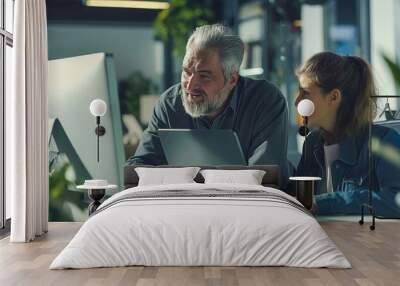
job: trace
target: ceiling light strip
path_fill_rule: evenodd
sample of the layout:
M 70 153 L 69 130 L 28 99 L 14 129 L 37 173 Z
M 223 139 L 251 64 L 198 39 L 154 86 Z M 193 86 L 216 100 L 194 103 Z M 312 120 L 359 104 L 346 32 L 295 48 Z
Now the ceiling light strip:
M 86 6 L 99 7 L 125 8 L 146 9 L 155 9 L 160 10 L 169 8 L 169 2 L 137 1 L 115 0 L 87 0 L 86 2 Z

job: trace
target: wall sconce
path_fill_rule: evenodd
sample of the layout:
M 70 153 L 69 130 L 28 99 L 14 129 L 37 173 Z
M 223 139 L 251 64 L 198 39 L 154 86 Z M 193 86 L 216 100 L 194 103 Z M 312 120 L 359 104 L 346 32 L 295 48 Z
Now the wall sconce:
M 307 136 L 309 132 L 308 123 L 308 117 L 312 115 L 313 114 L 315 110 L 315 106 L 313 102 L 312 101 L 308 99 L 304 99 L 299 102 L 297 106 L 297 110 L 299 114 L 303 117 L 303 125 L 299 127 L 298 133 L 302 136 Z
M 296 198 L 310 211 L 313 207 L 314 195 L 314 191 L 318 182 L 318 181 L 322 181 L 320 177 L 308 176 L 297 176 L 288 178 L 295 184 L 296 194 Z M 315 106 L 313 102 L 308 99 L 304 99 L 299 102 L 297 106 L 297 110 L 299 114 L 303 117 L 303 125 L 299 127 L 298 133 L 302 136 L 306 136 L 309 134 L 308 121 L 308 117 L 312 115 L 315 110 Z M 303 150 L 304 164 L 307 165 L 307 148 L 304 146 Z M 303 142 L 306 144 L 307 140 Z
M 105 102 L 103 100 L 99 99 L 94 99 L 90 104 L 90 108 L 89 108 L 92 115 L 96 117 L 96 122 L 97 126 L 95 130 L 95 134 L 97 135 L 97 162 L 99 162 L 99 137 L 104 135 L 106 131 L 104 127 L 100 125 L 100 117 L 104 116 L 107 110 L 107 106 Z

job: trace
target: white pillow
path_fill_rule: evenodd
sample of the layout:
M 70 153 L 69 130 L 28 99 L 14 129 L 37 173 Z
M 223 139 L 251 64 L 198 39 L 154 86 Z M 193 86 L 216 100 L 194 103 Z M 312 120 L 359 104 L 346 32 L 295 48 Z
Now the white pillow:
M 204 178 L 206 183 L 229 183 L 242 184 L 257 185 L 261 185 L 264 176 L 266 172 L 262 170 L 222 170 L 207 169 L 205 170 L 199 171 Z
M 191 167 L 169 168 L 154 168 L 138 167 L 134 169 L 138 175 L 139 179 L 138 186 L 157 185 L 170 184 L 174 184 L 195 183 L 194 179 L 201 168 L 197 167 Z

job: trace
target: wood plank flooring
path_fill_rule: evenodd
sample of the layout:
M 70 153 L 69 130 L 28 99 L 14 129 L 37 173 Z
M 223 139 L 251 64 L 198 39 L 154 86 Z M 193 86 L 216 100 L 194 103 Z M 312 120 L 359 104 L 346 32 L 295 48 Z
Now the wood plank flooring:
M 360 226 L 355 222 L 336 222 L 326 221 L 320 223 L 334 241 L 352 264 L 353 268 L 348 270 L 338 269 L 314 269 L 279 267 L 131 267 L 76 270 L 48 270 L 49 265 L 55 257 L 66 245 L 80 227 L 81 223 L 50 223 L 48 234 L 31 243 L 25 244 L 10 244 L 8 237 L 0 241 L 0 286 L 35 285 L 70 286 L 81 285 L 85 286 L 94 285 L 178 286 L 183 285 L 209 286 L 216 285 L 239 286 L 288 285 L 355 285 L 368 286 L 372 285 L 383 286 L 400 285 L 400 221 L 378 221 L 377 228 L 374 232 L 369 230 L 369 224 Z

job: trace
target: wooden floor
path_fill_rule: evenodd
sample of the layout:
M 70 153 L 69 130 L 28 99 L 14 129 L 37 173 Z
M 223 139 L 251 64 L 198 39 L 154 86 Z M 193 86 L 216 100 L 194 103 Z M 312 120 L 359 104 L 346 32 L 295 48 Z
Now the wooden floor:
M 400 222 L 378 221 L 377 228 L 374 232 L 369 230 L 368 224 L 360 226 L 355 222 L 332 222 L 328 221 L 321 224 L 352 264 L 353 268 L 348 270 L 334 269 L 312 269 L 281 267 L 132 267 L 77 270 L 48 270 L 49 265 L 54 258 L 59 253 L 80 227 L 81 223 L 50 223 L 49 233 L 42 238 L 27 244 L 10 244 L 8 238 L 0 240 L 0 286 L 35 285 L 70 286 L 93 285 L 135 285 L 139 286 L 162 285 L 170 286 L 189 285 L 253 285 L 257 286 L 266 285 L 378 285 L 386 286 L 400 285 Z

